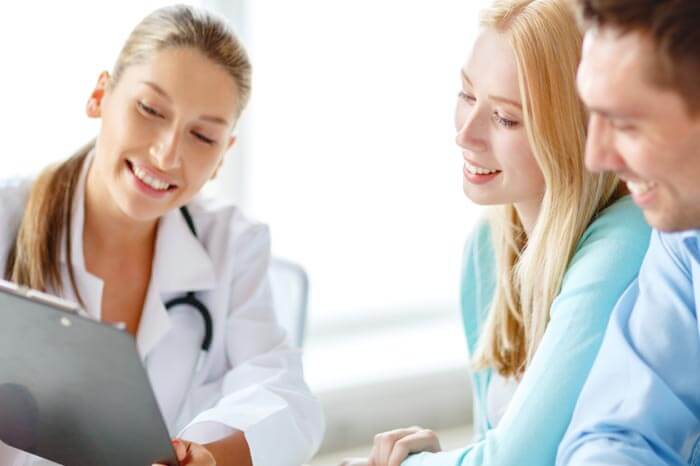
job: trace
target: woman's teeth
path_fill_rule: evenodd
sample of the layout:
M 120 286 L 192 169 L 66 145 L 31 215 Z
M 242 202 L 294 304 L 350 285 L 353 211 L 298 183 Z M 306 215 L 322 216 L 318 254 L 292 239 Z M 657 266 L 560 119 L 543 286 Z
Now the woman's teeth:
M 170 185 L 160 180 L 154 178 L 147 173 L 142 169 L 134 165 L 133 168 L 133 172 L 135 176 L 147 185 L 156 190 L 164 191 L 168 189 Z
M 498 173 L 501 171 L 499 170 L 492 170 L 474 166 L 469 164 L 470 163 L 465 162 L 465 167 L 468 172 L 472 174 L 485 175 L 493 174 Z
M 649 181 L 626 181 L 627 186 L 632 194 L 641 195 L 649 191 L 657 186 L 657 183 Z

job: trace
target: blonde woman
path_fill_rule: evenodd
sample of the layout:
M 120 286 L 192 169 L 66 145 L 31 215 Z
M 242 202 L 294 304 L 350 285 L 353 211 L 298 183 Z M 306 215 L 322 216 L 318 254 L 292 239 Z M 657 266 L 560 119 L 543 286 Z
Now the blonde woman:
M 81 303 L 90 315 L 105 322 L 121 322 L 135 338 L 164 418 L 172 436 L 181 466 L 230 465 L 297 466 L 310 458 L 320 442 L 324 426 L 320 406 L 303 381 L 300 353 L 288 345 L 284 332 L 276 323 L 267 276 L 270 249 L 268 227 L 246 218 L 236 207 L 197 195 L 205 182 L 215 176 L 226 152 L 236 142 L 232 132 L 249 96 L 251 67 L 243 47 L 224 22 L 210 14 L 183 6 L 173 6 L 153 12 L 134 29 L 119 55 L 112 73 L 102 73 L 85 106 L 88 117 L 102 119 L 97 140 L 65 161 L 46 169 L 37 179 L 27 183 L 7 181 L 0 186 L 1 219 L 0 246 L 7 279 Z M 211 342 L 205 357 L 196 364 L 207 323 L 195 305 L 170 307 L 172 300 L 188 296 L 189 291 L 207 308 L 212 322 Z M 35 458 L 4 445 L 0 449 L 3 465 L 33 464 Z
M 477 204 L 492 205 L 488 221 L 478 225 L 465 250 L 462 287 L 462 307 L 464 327 L 472 364 L 475 442 L 464 448 L 443 453 L 435 433 L 419 428 L 400 429 L 377 435 L 369 459 L 346 461 L 345 465 L 399 466 L 457 465 L 482 466 L 554 465 L 558 445 L 570 420 L 579 393 L 598 350 L 614 304 L 636 276 L 651 235 L 642 215 L 612 175 L 591 174 L 583 168 L 587 115 L 575 91 L 575 76 L 580 54 L 581 34 L 564 0 L 498 0 L 481 15 L 482 30 L 461 73 L 462 85 L 456 105 L 456 140 L 464 159 L 464 193 Z

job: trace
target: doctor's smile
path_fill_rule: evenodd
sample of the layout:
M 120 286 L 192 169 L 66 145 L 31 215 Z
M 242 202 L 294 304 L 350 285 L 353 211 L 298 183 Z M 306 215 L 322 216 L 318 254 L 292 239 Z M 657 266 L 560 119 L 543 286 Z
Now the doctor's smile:
M 156 198 L 160 198 L 165 196 L 170 192 L 174 191 L 179 186 L 170 180 L 166 180 L 165 176 L 161 174 L 156 174 L 155 170 L 145 165 L 135 163 L 127 159 L 125 163 L 129 172 L 132 176 L 133 182 L 138 188 L 143 193 Z

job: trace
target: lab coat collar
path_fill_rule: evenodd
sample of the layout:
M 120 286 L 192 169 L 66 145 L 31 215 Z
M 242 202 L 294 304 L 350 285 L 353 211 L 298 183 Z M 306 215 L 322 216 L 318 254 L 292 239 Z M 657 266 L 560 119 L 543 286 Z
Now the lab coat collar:
M 191 291 L 207 290 L 215 287 L 216 281 L 213 262 L 200 241 L 190 231 L 180 211 L 176 209 L 165 214 L 159 221 L 152 270 L 151 281 L 137 335 L 137 349 L 144 360 L 148 354 L 171 329 L 172 323 L 163 299 L 165 294 L 177 297 Z
M 172 328 L 172 323 L 163 299 L 163 294 L 170 294 L 169 299 L 183 295 L 190 291 L 212 290 L 216 285 L 216 276 L 212 260 L 198 238 L 193 235 L 180 211 L 177 209 L 165 214 L 159 221 L 150 285 L 139 327 L 137 338 L 137 347 L 143 359 Z
M 154 274 L 152 279 L 158 284 L 158 288 L 161 293 L 184 293 L 188 291 L 209 290 L 216 287 L 216 276 L 213 262 L 199 238 L 193 235 L 180 211 L 176 209 L 167 213 L 160 219 L 158 229 L 153 267 Z

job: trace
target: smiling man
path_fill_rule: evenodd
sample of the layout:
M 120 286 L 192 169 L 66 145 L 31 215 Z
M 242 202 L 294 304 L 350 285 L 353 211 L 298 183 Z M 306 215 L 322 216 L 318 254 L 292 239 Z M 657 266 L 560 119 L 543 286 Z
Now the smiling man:
M 700 294 L 700 107 L 700 0 L 578 0 L 587 29 L 578 77 L 579 93 L 591 112 L 585 163 L 591 171 L 613 171 L 625 180 L 634 199 L 655 231 L 637 282 L 632 284 L 614 310 L 604 342 L 580 398 L 572 422 L 559 450 L 557 465 L 686 465 L 700 462 L 700 335 L 698 313 Z

